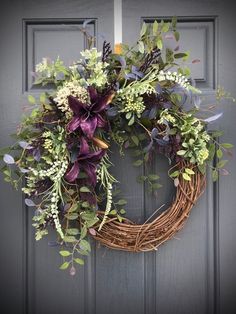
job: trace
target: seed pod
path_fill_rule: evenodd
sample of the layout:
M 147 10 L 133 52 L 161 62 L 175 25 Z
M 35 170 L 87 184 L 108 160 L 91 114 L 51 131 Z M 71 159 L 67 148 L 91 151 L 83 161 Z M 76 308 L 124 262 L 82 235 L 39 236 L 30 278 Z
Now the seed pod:
M 98 147 L 103 149 L 107 149 L 109 147 L 107 143 L 106 143 L 102 140 L 98 138 L 94 137 L 93 136 L 92 140 L 94 144 Z

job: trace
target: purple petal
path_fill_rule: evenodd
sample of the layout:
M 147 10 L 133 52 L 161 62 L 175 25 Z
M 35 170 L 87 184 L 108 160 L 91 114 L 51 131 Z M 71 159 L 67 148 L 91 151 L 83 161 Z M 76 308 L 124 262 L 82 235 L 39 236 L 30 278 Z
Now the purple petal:
M 78 117 L 73 117 L 71 121 L 68 123 L 67 128 L 68 131 L 71 132 L 75 131 L 80 125 L 80 118 Z
M 87 105 L 84 103 L 80 101 L 75 97 L 70 95 L 69 97 L 68 95 L 68 103 L 70 108 L 76 116 L 77 115 L 81 115 L 85 112 Z
M 85 138 L 83 137 L 81 137 L 80 148 L 79 155 L 87 155 L 89 152 L 89 146 Z
M 105 96 L 100 99 L 99 102 L 94 104 L 93 108 L 93 112 L 98 113 L 102 111 L 106 108 L 108 104 L 110 104 L 114 96 L 114 92 L 111 92 L 109 93 Z
M 65 179 L 69 182 L 74 182 L 77 178 L 79 174 L 79 170 L 80 171 L 78 162 L 75 162 L 71 168 L 65 175 Z
M 99 150 L 95 152 L 88 154 L 87 157 L 88 162 L 91 163 L 95 164 L 99 163 L 102 158 L 106 154 L 106 150 L 102 149 L 103 150 Z
M 80 127 L 83 132 L 88 138 L 92 138 L 96 129 L 97 125 L 97 117 L 95 116 L 90 117 L 85 120 L 81 120 L 80 123 Z
M 91 103 L 93 103 L 97 100 L 98 94 L 97 95 L 97 90 L 91 86 L 90 87 L 89 85 L 88 90 L 90 97 Z
M 99 113 L 97 116 L 97 127 L 102 128 L 106 126 L 107 122 Z
M 93 164 L 88 164 L 88 163 L 83 166 L 85 167 L 83 167 L 88 176 L 90 180 L 92 185 L 95 186 L 96 184 L 97 179 L 96 172 L 96 166 Z

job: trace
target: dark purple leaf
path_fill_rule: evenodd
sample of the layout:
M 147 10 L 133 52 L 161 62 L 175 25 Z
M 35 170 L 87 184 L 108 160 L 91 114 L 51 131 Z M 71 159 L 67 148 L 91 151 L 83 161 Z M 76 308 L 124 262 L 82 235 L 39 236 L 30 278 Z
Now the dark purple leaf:
M 149 152 L 153 145 L 153 140 L 151 140 L 149 144 L 144 148 L 144 152 Z
M 75 276 L 76 272 L 76 270 L 74 266 L 71 266 L 70 271 L 69 271 L 71 276 Z
M 33 149 L 33 146 L 32 146 L 28 143 L 25 141 L 19 141 L 19 146 L 23 148 L 24 149 Z
M 109 107 L 107 111 L 106 112 L 109 117 L 114 117 L 118 115 L 118 111 L 116 107 Z
M 25 200 L 25 204 L 29 207 L 37 206 L 35 204 L 31 199 L 27 198 Z
M 124 57 L 119 55 L 118 54 L 117 59 L 120 63 L 122 68 L 125 68 L 126 66 L 126 61 Z
M 223 114 L 223 112 L 222 112 L 218 114 L 216 114 L 206 119 L 204 119 L 204 122 L 210 123 L 220 118 Z
M 49 241 L 48 244 L 48 246 L 52 247 L 59 246 L 59 243 L 56 241 Z
M 4 162 L 7 164 L 14 164 L 15 162 L 14 158 L 10 155 L 9 154 L 5 154 L 3 158 Z
M 201 62 L 199 59 L 196 59 L 192 60 L 192 62 L 193 64 Z
M 30 171 L 28 169 L 22 168 L 20 166 L 19 170 L 20 168 L 21 173 L 28 173 Z
M 63 72 L 59 72 L 60 73 L 57 73 L 55 78 L 57 79 L 55 80 L 64 80 L 65 78 L 65 74 Z
M 151 135 L 152 139 L 156 138 L 158 134 L 159 133 L 157 128 L 153 128 L 151 132 Z
M 156 92 L 159 94 L 161 94 L 163 90 L 160 84 L 157 84 L 156 87 Z
M 89 228 L 89 233 L 94 236 L 96 236 L 96 230 L 93 228 Z
M 154 119 L 156 117 L 157 113 L 157 108 L 155 105 L 154 108 L 153 106 L 149 112 L 149 116 L 148 114 L 149 119 Z
M 38 148 L 37 148 L 33 150 L 33 155 L 34 159 L 38 162 L 40 161 L 41 157 L 40 149 Z
M 94 19 L 87 19 L 83 22 L 83 26 L 81 27 L 86 28 L 87 25 L 94 21 Z
M 129 73 L 125 75 L 125 78 L 128 79 L 136 79 L 136 75 L 132 73 Z

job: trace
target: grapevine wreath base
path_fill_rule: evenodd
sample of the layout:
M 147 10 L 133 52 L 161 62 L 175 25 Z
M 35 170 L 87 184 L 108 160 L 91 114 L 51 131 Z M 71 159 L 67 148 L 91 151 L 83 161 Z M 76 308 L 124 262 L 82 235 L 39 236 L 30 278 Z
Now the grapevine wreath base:
M 132 47 L 122 43 L 113 53 L 110 43 L 104 41 L 102 51 L 98 51 L 94 46 L 97 40 L 87 33 L 86 22 L 81 30 L 85 36 L 88 48 L 81 52 L 81 57 L 67 67 L 59 57 L 54 61 L 46 57 L 36 66 L 33 73 L 34 85 L 47 88 L 38 96 L 28 95 L 28 103 L 24 108 L 25 113 L 18 128 L 12 145 L 0 150 L 0 155 L 4 162 L 0 169 L 4 175 L 4 180 L 10 183 L 16 188 L 20 186 L 26 196 L 25 204 L 34 210 L 33 223 L 35 230 L 35 240 L 41 240 L 53 228 L 57 236 L 48 245 L 60 247 L 59 252 L 63 259 L 60 269 L 69 269 L 71 275 L 76 275 L 75 264 L 84 265 L 84 259 L 91 251 L 89 235 L 102 244 L 113 249 L 135 252 L 142 252 L 156 250 L 158 246 L 174 236 L 183 226 L 193 206 L 205 188 L 205 174 L 208 166 L 211 172 L 213 181 L 217 180 L 219 172 L 225 175 L 229 173 L 224 167 L 227 162 L 223 157 L 230 154 L 231 144 L 217 141 L 222 132 L 209 132 L 209 124 L 222 116 L 222 112 L 214 112 L 215 107 L 224 99 L 233 99 L 221 86 L 216 89 L 215 104 L 201 104 L 201 91 L 196 87 L 189 68 L 201 60 L 196 59 L 191 61 L 189 51 L 183 52 L 179 50 L 179 34 L 176 28 L 176 17 L 170 22 L 156 21 L 152 24 L 143 24 L 138 40 Z M 132 167 L 148 167 L 158 154 L 167 158 L 169 163 L 168 175 L 173 181 L 176 191 L 175 199 L 170 207 L 158 215 L 159 208 L 142 224 L 136 224 L 125 217 L 127 200 L 123 199 L 118 180 L 112 174 L 113 165 L 110 159 L 113 145 L 123 157 L 128 151 L 132 156 Z M 157 189 L 161 187 L 158 174 L 146 171 L 144 175 L 139 175 L 136 180 L 145 186 L 150 194 L 157 196 Z M 24 186 L 19 185 L 23 180 Z
M 130 220 L 125 218 L 121 224 L 116 218 L 108 219 L 101 230 L 96 232 L 96 234 L 93 238 L 109 248 L 133 252 L 142 252 L 155 250 L 163 243 L 171 238 L 183 227 L 185 222 L 188 217 L 193 206 L 204 190 L 205 184 L 205 176 L 196 170 L 190 182 L 180 178 L 179 183 L 177 187 L 175 199 L 169 208 L 151 222 L 140 224 L 136 224 Z M 186 164 L 184 165 L 180 163 L 175 166 L 182 168 L 183 166 L 191 168 L 193 166 Z M 99 215 L 102 220 L 104 212 L 100 210 Z

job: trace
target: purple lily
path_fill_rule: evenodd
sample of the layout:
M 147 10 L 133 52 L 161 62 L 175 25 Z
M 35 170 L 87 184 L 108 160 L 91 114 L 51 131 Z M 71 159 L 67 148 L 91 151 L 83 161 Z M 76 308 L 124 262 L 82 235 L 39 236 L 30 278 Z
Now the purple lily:
M 65 179 L 69 182 L 73 182 L 77 179 L 80 172 L 82 170 L 86 172 L 88 176 L 90 182 L 94 187 L 96 184 L 96 171 L 97 165 L 105 154 L 106 154 L 106 150 L 99 150 L 94 152 L 90 152 L 88 143 L 84 137 L 81 137 L 80 144 L 80 149 L 76 160 L 73 164 L 67 171 L 65 175 Z
M 97 90 L 90 86 L 88 90 L 90 97 L 91 104 L 84 103 L 77 99 L 77 98 L 70 95 L 68 98 L 68 102 L 70 107 L 73 112 L 73 116 L 72 120 L 68 123 L 67 128 L 68 132 L 73 132 L 79 128 L 88 138 L 92 138 L 97 127 L 101 127 L 102 128 L 106 126 L 107 122 L 105 118 L 104 119 L 104 114 L 108 104 L 111 102 L 114 95 L 114 91 L 111 91 L 104 96 L 98 95 Z

